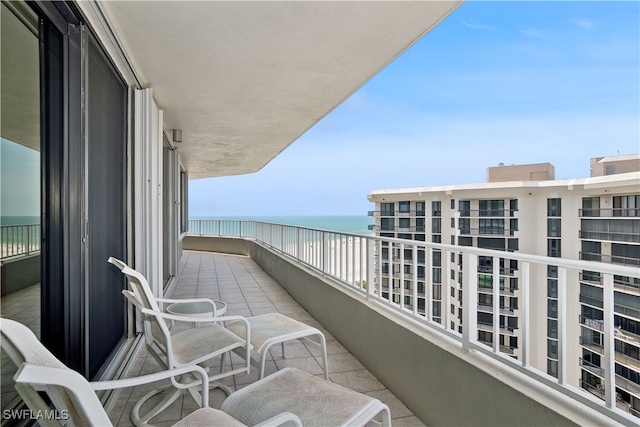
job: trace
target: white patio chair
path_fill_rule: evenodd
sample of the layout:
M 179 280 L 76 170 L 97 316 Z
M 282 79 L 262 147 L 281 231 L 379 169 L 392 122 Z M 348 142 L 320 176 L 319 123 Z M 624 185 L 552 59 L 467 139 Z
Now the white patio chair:
M 307 427 L 320 426 L 361 426 L 378 423 L 373 419 L 381 413 L 383 426 L 391 426 L 390 409 L 378 400 L 324 380 L 297 369 L 286 368 L 231 394 L 223 403 L 220 410 L 208 407 L 208 387 L 202 386 L 201 407 L 173 426 L 177 427 L 198 426 L 275 426 L 286 423 Z M 134 386 L 168 378 L 183 374 L 194 374 L 201 379 L 188 384 L 174 383 L 178 387 L 192 387 L 208 384 L 207 374 L 204 369 L 196 365 L 128 379 L 90 383 L 78 373 L 68 368 L 47 350 L 26 326 L 8 319 L 0 319 L 1 345 L 18 369 L 14 378 L 16 389 L 30 409 L 35 413 L 50 414 L 51 409 L 37 392 L 45 392 L 50 398 L 60 420 L 44 419 L 38 420 L 41 426 L 75 425 L 112 426 L 111 422 L 95 393 L 100 390 L 108 390 Z
M 329 380 L 328 359 L 324 334 L 318 329 L 279 313 L 269 313 L 262 315 L 247 318 L 241 317 L 242 321 L 225 323 L 227 328 L 240 337 L 249 339 L 258 358 L 250 358 L 250 362 L 259 369 L 259 379 L 264 377 L 266 361 L 270 349 L 273 345 L 280 344 L 283 358 L 286 358 L 285 343 L 294 340 L 298 340 L 320 351 L 322 356 L 324 379 Z M 145 295 L 147 299 L 162 302 L 197 302 L 208 301 L 215 307 L 213 301 L 205 299 L 160 299 L 154 298 L 147 281 L 142 274 L 130 268 L 122 261 L 111 257 L 108 261 L 118 267 L 128 278 L 133 287 L 142 289 L 133 292 Z M 245 321 L 249 323 L 251 329 L 246 328 Z M 313 341 L 311 337 L 316 337 L 319 342 Z M 237 349 L 233 352 L 242 355 Z M 246 333 L 250 330 L 250 336 Z
M 97 382 L 89 382 L 80 374 L 68 368 L 44 347 L 30 329 L 15 321 L 2 318 L 0 322 L 1 340 L 0 345 L 18 369 L 14 377 L 16 390 L 33 414 L 42 414 L 38 421 L 39 425 L 46 427 L 63 425 L 70 426 L 112 426 L 111 422 L 95 392 L 135 386 L 171 378 L 176 387 L 193 387 L 208 384 L 207 374 L 202 367 L 195 365 L 127 379 Z M 246 426 L 222 411 L 209 407 L 208 386 L 203 386 L 200 403 L 202 407 L 185 418 L 176 425 L 183 426 Z M 292 420 L 298 426 L 302 425 L 298 417 L 286 412 L 267 418 L 257 425 L 264 426 L 275 426 Z M 174 377 L 185 374 L 192 374 L 200 378 L 189 384 L 181 384 L 175 381 Z M 43 399 L 39 392 L 44 392 L 51 399 L 53 410 Z
M 221 357 L 221 368 L 219 374 L 209 375 L 210 386 L 220 388 L 230 395 L 231 389 L 216 380 L 237 374 L 250 372 L 251 331 L 248 321 L 240 316 L 196 317 L 180 316 L 162 312 L 159 307 L 143 275 L 129 267 L 123 262 L 114 258 L 109 258 L 109 262 L 117 266 L 127 278 L 131 290 L 122 290 L 126 298 L 142 312 L 143 318 L 145 345 L 147 350 L 163 369 L 167 370 L 201 364 L 217 356 Z M 200 398 L 194 388 L 176 387 L 175 391 L 169 394 L 157 405 L 144 415 L 140 415 L 141 408 L 149 399 L 165 390 L 162 389 L 153 390 L 141 398 L 132 410 L 132 421 L 137 425 L 141 425 L 165 409 L 180 396 L 188 391 L 197 402 Z M 239 367 L 224 371 L 223 356 L 232 350 L 243 356 L 246 362 Z M 195 323 L 199 326 L 171 335 L 165 320 Z M 226 321 L 237 321 L 244 325 L 245 337 L 240 337 L 220 324 Z

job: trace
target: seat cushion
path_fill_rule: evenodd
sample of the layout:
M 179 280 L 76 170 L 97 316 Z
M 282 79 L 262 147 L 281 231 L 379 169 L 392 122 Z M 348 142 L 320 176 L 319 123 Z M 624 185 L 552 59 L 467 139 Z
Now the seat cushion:
M 205 324 L 171 336 L 172 350 L 172 354 L 177 366 L 181 366 L 187 364 L 198 363 L 216 355 L 221 354 L 238 347 L 243 347 L 245 341 L 240 337 L 220 325 L 214 324 Z
M 290 412 L 298 416 L 305 427 L 316 426 L 320 427 L 350 425 L 356 418 L 361 420 L 363 415 L 371 420 L 379 411 L 380 401 L 376 399 L 338 385 L 297 369 L 286 368 L 234 393 L 226 399 L 220 408 L 239 421 L 249 425 L 255 425 L 283 412 Z
M 244 427 L 246 426 L 222 411 L 211 408 L 201 408 L 192 413 L 177 423 L 172 426 L 175 427 Z
M 266 314 L 247 318 L 251 329 L 251 342 L 258 353 L 261 352 L 264 345 L 271 345 L 275 342 L 282 342 L 298 338 L 304 336 L 319 334 L 319 330 L 296 320 L 279 313 L 270 313 Z M 240 322 L 231 322 L 227 324 L 227 328 L 243 338 L 245 334 L 244 324 Z

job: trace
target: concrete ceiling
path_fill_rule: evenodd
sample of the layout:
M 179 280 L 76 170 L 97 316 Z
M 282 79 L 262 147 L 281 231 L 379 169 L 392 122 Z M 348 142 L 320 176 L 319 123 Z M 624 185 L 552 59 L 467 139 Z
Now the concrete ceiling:
M 27 13 L 20 14 L 20 18 L 15 14 L 3 3 L 1 7 L 0 18 L 1 35 L 0 40 L 1 64 L 0 86 L 1 100 L 0 110 L 1 136 L 7 139 L 38 151 L 40 150 L 40 87 L 39 64 L 39 43 L 37 35 L 33 33 L 31 28 L 20 20 L 33 20 L 37 29 L 37 18 Z M 16 13 L 25 12 L 24 8 L 15 11 Z
M 164 112 L 164 130 L 183 129 L 183 141 L 179 148 L 183 162 L 191 179 L 256 172 L 460 5 L 461 1 L 355 1 L 351 2 L 317 1 L 284 2 L 260 1 L 251 2 L 237 1 L 106 1 L 101 6 L 145 87 L 153 87 L 155 100 Z

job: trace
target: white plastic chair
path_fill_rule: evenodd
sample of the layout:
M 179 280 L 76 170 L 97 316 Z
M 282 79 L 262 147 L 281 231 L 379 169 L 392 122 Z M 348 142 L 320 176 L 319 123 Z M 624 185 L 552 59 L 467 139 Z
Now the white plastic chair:
M 236 374 L 250 372 L 251 331 L 248 321 L 241 316 L 195 317 L 180 316 L 162 312 L 159 307 L 143 275 L 127 266 L 124 262 L 111 257 L 108 261 L 118 267 L 127 278 L 131 289 L 122 291 L 126 298 L 143 313 L 145 345 L 148 351 L 163 369 L 167 370 L 200 364 L 218 356 L 222 357 L 230 351 L 236 351 L 245 358 L 246 363 L 239 367 L 224 371 L 222 359 L 220 373 L 209 376 L 210 386 L 220 388 L 230 395 L 231 389 L 216 380 Z M 179 397 L 187 391 L 198 401 L 199 397 L 196 390 L 192 388 L 176 387 L 175 392 L 166 396 L 158 405 L 144 415 L 140 415 L 141 408 L 151 397 L 163 391 L 162 389 L 154 390 L 142 397 L 132 410 L 132 421 L 137 425 L 143 424 L 166 408 Z M 172 321 L 190 322 L 199 326 L 171 335 L 165 320 Z M 244 337 L 240 337 L 218 323 L 226 321 L 236 321 L 244 325 Z M 211 309 L 215 310 L 215 303 Z
M 240 321 L 226 323 L 226 328 L 239 336 L 248 339 L 258 357 L 249 359 L 251 363 L 259 369 L 259 379 L 264 377 L 266 361 L 270 348 L 274 345 L 280 344 L 283 358 L 286 357 L 285 348 L 285 343 L 294 340 L 298 340 L 320 351 L 322 356 L 324 379 L 329 380 L 328 359 L 324 334 L 318 329 L 279 313 L 270 313 L 247 318 L 236 316 Z M 140 294 L 150 301 L 165 302 L 198 302 L 209 301 L 215 307 L 213 301 L 206 299 L 164 299 L 154 298 L 148 283 L 142 274 L 130 268 L 122 261 L 112 257 L 107 261 L 117 266 L 127 276 L 136 296 Z M 157 310 L 158 305 L 154 302 L 153 309 Z M 319 342 L 313 341 L 310 337 L 316 337 Z M 234 352 L 242 356 L 237 348 Z M 246 328 L 247 321 L 251 328 Z M 228 321 L 231 317 L 225 317 Z M 141 289 L 136 291 L 136 287 Z
M 78 373 L 68 368 L 47 350 L 27 327 L 13 320 L 0 319 L 0 329 L 2 338 L 0 345 L 18 369 L 14 377 L 16 391 L 34 414 L 55 414 L 54 418 L 44 416 L 37 422 L 44 427 L 65 425 L 70 426 L 112 426 L 111 422 L 95 392 L 135 386 L 162 380 L 185 374 L 192 374 L 200 378 L 189 384 L 173 383 L 178 387 L 194 387 L 208 384 L 207 374 L 202 367 L 195 365 L 127 379 L 97 382 L 89 382 Z M 175 426 L 246 426 L 222 411 L 209 407 L 208 387 L 203 386 L 200 403 L 202 407 L 183 419 Z M 260 421 L 259 426 L 273 426 L 292 421 L 298 426 L 302 425 L 298 417 L 288 412 L 284 412 Z M 45 392 L 50 399 L 56 412 L 46 403 L 38 392 Z
M 201 407 L 173 427 L 202 426 L 275 426 L 285 423 L 308 427 L 355 426 L 379 424 L 373 419 L 381 413 L 383 426 L 391 426 L 391 416 L 388 407 L 376 399 L 332 383 L 297 369 L 286 368 L 233 393 L 223 403 L 220 410 L 208 407 L 208 387 L 202 387 Z M 58 421 L 46 419 L 39 420 L 40 425 L 47 427 L 63 424 L 70 426 L 82 425 L 101 426 L 112 426 L 111 422 L 94 391 L 130 387 L 185 374 L 194 374 L 200 379 L 188 384 L 175 383 L 177 387 L 193 387 L 208 384 L 207 374 L 204 369 L 196 365 L 128 379 L 90 383 L 83 377 L 63 364 L 44 347 L 26 326 L 8 319 L 0 319 L 0 345 L 18 368 L 14 379 L 17 391 L 33 412 L 52 410 L 37 392 L 45 392 L 50 398 L 57 413 L 63 420 Z

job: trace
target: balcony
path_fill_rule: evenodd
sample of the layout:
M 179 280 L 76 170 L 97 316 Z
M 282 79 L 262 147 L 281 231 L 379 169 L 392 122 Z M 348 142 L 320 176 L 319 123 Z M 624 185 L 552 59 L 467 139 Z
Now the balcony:
M 379 398 L 391 408 L 393 425 L 423 425 L 418 419 L 328 331 L 293 299 L 286 291 L 250 258 L 246 256 L 194 251 L 184 251 L 179 267 L 180 273 L 170 291 L 171 298 L 185 298 L 204 297 L 222 300 L 227 303 L 227 315 L 253 316 L 273 312 L 278 312 L 321 329 L 327 340 L 331 381 L 349 388 Z M 283 358 L 280 347 L 275 346 L 267 363 L 266 375 L 286 367 L 295 367 L 320 376 L 322 372 L 320 352 L 297 341 L 286 343 L 287 358 Z M 138 399 L 158 385 L 147 385 L 124 390 L 110 411 L 110 417 L 115 426 L 131 426 L 130 411 Z M 170 425 L 198 408 L 191 396 L 180 399 L 152 420 L 152 424 Z M 159 371 L 159 365 L 142 347 L 129 371 L 129 377 Z M 251 374 L 226 378 L 223 382 L 234 391 L 257 380 L 258 371 L 253 369 Z M 219 407 L 226 396 L 218 389 L 213 389 L 211 397 L 211 406 Z M 216 359 L 209 363 L 212 370 L 218 369 L 220 361 Z M 232 364 L 240 359 L 233 359 Z
M 381 287 L 375 259 L 386 247 L 397 244 L 406 249 L 425 251 L 427 261 L 434 251 L 459 254 L 463 259 L 463 289 L 478 289 L 477 269 L 479 257 L 490 257 L 499 273 L 500 252 L 483 249 L 371 236 L 359 236 L 247 221 L 231 235 L 187 236 L 183 248 L 249 256 L 369 372 L 425 424 L 526 424 L 531 421 L 524 416 L 532 405 L 542 408 L 543 417 L 550 417 L 550 423 L 563 424 L 571 417 L 583 417 L 579 424 L 611 424 L 612 420 L 627 425 L 637 425 L 637 419 L 616 409 L 615 388 L 606 389 L 604 402 L 585 391 L 568 383 L 567 372 L 560 370 L 557 379 L 545 375 L 546 368 L 531 366 L 531 353 L 535 348 L 527 338 L 532 329 L 526 317 L 531 315 L 529 292 L 532 271 L 546 272 L 549 263 L 559 266 L 559 287 L 566 286 L 568 271 L 577 279 L 579 271 L 588 270 L 601 274 L 605 284 L 605 317 L 611 319 L 611 324 L 604 325 L 604 347 L 613 349 L 613 275 L 639 277 L 638 270 L 619 266 L 514 253 L 511 257 L 518 261 L 519 288 L 521 295 L 519 333 L 523 342 L 518 360 L 503 354 L 499 345 L 487 346 L 477 340 L 477 329 L 491 331 L 497 340 L 503 331 L 498 322 L 482 326 L 478 321 L 478 292 L 464 292 L 461 307 L 461 331 L 448 328 L 454 316 L 448 310 L 436 311 L 434 289 L 435 279 L 430 273 L 425 288 L 424 309 L 404 302 L 416 301 L 418 279 L 412 276 L 410 289 Z M 562 296 L 559 300 L 558 328 L 566 338 L 559 346 L 565 346 L 560 355 L 569 355 L 568 343 L 579 338 L 567 335 L 569 318 L 563 315 L 569 302 Z M 609 384 L 615 384 L 615 371 L 606 368 L 616 361 L 604 358 L 603 369 Z M 443 307 L 455 299 L 443 288 L 441 303 Z M 509 403 L 500 405 L 507 411 L 488 411 L 496 401 Z M 402 277 L 401 271 L 393 274 L 394 279 Z M 565 363 L 580 363 L 577 357 Z M 501 292 L 497 280 L 493 290 Z M 336 245 L 336 239 L 350 244 Z M 459 407 L 475 408 L 460 412 Z

